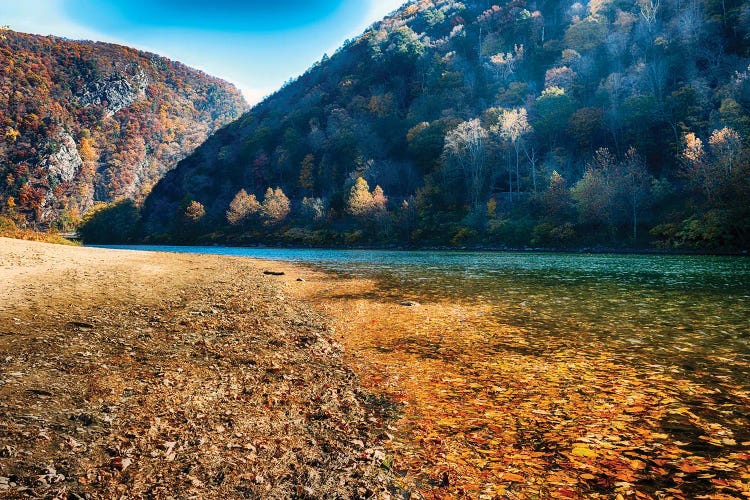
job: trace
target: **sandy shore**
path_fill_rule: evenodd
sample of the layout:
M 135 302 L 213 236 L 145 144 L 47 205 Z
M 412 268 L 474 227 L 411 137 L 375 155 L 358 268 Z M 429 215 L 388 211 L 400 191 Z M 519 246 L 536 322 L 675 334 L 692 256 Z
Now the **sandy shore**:
M 170 498 L 318 498 L 385 497 L 390 478 L 382 466 L 384 457 L 382 441 L 388 439 L 390 416 L 371 394 L 361 390 L 324 318 L 295 301 L 282 289 L 296 284 L 294 266 L 284 266 L 288 274 L 283 279 L 262 274 L 277 264 L 224 257 L 159 254 L 67 247 L 0 238 L 0 497 L 106 498 L 129 497 Z

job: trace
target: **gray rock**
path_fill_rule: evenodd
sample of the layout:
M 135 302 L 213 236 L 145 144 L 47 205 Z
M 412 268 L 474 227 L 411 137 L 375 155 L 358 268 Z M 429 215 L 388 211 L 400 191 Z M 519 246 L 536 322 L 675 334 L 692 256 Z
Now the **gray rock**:
M 66 132 L 59 134 L 55 141 L 51 146 L 53 152 L 42 162 L 42 166 L 47 168 L 49 176 L 61 182 L 70 182 L 74 180 L 76 174 L 81 167 L 83 163 L 82 159 L 77 149 L 77 146 L 72 136 Z
M 112 116 L 118 111 L 131 105 L 139 99 L 144 93 L 148 85 L 148 80 L 144 72 L 139 68 L 135 75 L 129 78 L 119 73 L 115 73 L 106 78 L 91 82 L 81 96 L 79 96 L 79 101 L 84 107 L 93 106 L 105 106 L 108 116 Z

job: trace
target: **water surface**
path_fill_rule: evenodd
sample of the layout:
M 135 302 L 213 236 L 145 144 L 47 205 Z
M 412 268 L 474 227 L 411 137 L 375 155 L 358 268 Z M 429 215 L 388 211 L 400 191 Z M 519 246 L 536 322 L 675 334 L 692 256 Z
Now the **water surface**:
M 731 376 L 736 383 L 750 387 L 750 259 L 742 257 L 665 255 L 613 255 L 530 253 L 278 249 L 264 248 L 135 246 L 114 248 L 239 256 L 306 264 L 348 276 L 376 279 L 383 294 L 420 301 L 443 300 L 489 305 L 498 322 L 526 328 L 543 349 L 545 338 L 572 335 L 606 341 L 610 347 L 630 357 L 641 355 L 648 361 L 674 364 L 687 371 L 695 371 L 705 376 Z

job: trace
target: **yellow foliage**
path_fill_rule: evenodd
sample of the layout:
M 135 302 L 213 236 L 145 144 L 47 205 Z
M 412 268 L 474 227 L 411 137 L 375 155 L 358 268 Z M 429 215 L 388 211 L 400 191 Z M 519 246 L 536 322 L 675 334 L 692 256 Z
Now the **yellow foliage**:
M 15 142 L 21 133 L 17 130 L 11 127 L 9 127 L 5 135 L 6 141 L 11 142 Z

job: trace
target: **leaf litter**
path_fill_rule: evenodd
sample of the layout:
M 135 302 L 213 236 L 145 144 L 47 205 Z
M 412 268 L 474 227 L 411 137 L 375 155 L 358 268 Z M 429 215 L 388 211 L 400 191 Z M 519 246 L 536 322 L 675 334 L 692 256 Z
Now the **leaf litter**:
M 12 289 L 0 288 L 0 353 L 0 498 L 389 498 L 393 488 L 384 445 L 394 415 L 386 401 L 360 388 L 356 375 L 343 363 L 341 346 L 332 339 L 330 326 L 321 315 L 285 298 L 274 278 L 263 275 L 262 266 L 249 260 L 160 254 L 104 253 L 100 250 L 32 246 L 10 259 L 7 250 L 23 244 L 2 240 L 2 267 L 16 270 Z
M 401 487 L 417 498 L 441 499 L 446 498 L 608 498 L 721 499 L 750 498 L 750 367 L 743 356 L 720 357 L 709 352 L 700 361 L 706 368 L 693 371 L 690 366 L 699 356 L 686 344 L 683 353 L 664 355 L 658 345 L 624 349 L 608 335 L 590 331 L 568 318 L 552 318 L 546 329 L 526 326 L 490 305 L 465 299 L 415 296 L 423 304 L 418 308 L 403 308 L 399 288 L 383 282 L 322 273 L 310 269 L 297 295 L 337 319 L 337 337 L 346 347 L 346 358 L 363 378 L 366 387 L 400 404 L 401 413 L 394 439 L 385 443 Z M 560 329 L 565 335 L 549 334 Z

